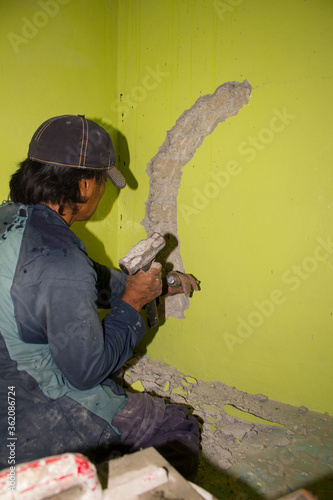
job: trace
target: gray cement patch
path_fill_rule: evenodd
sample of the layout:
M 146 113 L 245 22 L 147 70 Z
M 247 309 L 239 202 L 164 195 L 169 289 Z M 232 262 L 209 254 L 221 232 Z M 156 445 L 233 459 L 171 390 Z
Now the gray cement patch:
M 150 178 L 150 185 L 145 217 L 142 223 L 148 235 L 157 232 L 163 236 L 167 235 L 167 246 L 163 254 L 167 256 L 164 265 L 169 271 L 173 269 L 184 272 L 183 264 L 180 252 L 180 243 L 177 232 L 177 198 L 182 174 L 181 170 L 191 159 L 206 137 L 214 131 L 218 124 L 233 116 L 237 115 L 239 111 L 249 100 L 252 88 L 246 79 L 241 83 L 233 81 L 225 83 L 217 88 L 213 94 L 208 94 L 199 98 L 190 109 L 183 112 L 174 125 L 168 132 L 165 140 L 154 157 L 149 161 L 146 171 Z M 189 300 L 183 295 L 167 296 L 163 305 L 165 317 L 184 318 L 184 312 L 189 306 Z

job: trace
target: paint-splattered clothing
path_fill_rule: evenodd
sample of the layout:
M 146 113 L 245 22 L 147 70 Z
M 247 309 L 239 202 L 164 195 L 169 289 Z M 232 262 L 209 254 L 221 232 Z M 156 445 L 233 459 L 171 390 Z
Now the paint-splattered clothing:
M 76 433 L 80 433 L 80 450 L 85 451 L 99 446 L 95 435 L 91 441 L 92 428 L 98 429 L 99 439 L 105 431 L 112 441 L 118 439 L 117 429 L 111 427 L 113 416 L 127 403 L 124 391 L 108 376 L 119 368 L 132 355 L 132 350 L 144 334 L 145 328 L 141 317 L 131 306 L 120 300 L 124 290 L 126 278 L 124 274 L 93 262 L 88 256 L 83 244 L 58 214 L 45 205 L 26 206 L 10 203 L 0 208 L 0 355 L 1 373 L 0 378 L 1 418 L 0 423 L 1 467 L 7 466 L 3 452 L 8 435 L 7 428 L 7 397 L 8 387 L 14 387 L 16 408 L 15 436 L 17 440 L 17 461 L 36 458 L 31 437 L 36 423 L 36 439 L 42 443 L 44 439 L 46 452 L 52 440 L 61 453 L 64 445 L 57 435 L 52 434 L 52 428 L 58 429 L 58 421 L 63 420 L 69 449 L 71 440 L 69 429 L 73 429 L 73 447 L 77 449 Z M 97 307 L 112 308 L 101 325 Z M 41 417 L 46 427 L 38 429 L 38 421 Z M 37 444 L 41 454 L 44 446 Z M 33 427 L 28 430 L 27 421 Z
M 19 463 L 71 451 L 81 452 L 97 463 L 112 453 L 133 452 L 141 447 L 156 446 L 186 477 L 193 478 L 196 468 L 198 449 L 198 424 L 185 408 L 169 404 L 145 394 L 130 398 L 109 376 L 120 368 L 129 358 L 146 330 L 140 315 L 129 305 L 121 300 L 125 288 L 126 276 L 122 273 L 96 263 L 89 258 L 83 244 L 55 211 L 42 204 L 27 206 L 8 202 L 0 210 L 0 468 L 8 468 L 8 438 L 15 438 L 15 462 Z M 9 432 L 7 395 L 15 395 L 15 418 Z M 98 312 L 99 307 L 111 309 L 101 324 Z

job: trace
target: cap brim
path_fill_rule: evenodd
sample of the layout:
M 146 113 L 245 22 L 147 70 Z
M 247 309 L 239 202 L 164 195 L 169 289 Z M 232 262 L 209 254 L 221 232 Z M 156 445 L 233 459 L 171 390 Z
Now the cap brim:
M 114 166 L 111 166 L 106 172 L 108 177 L 111 181 L 117 188 L 122 189 L 126 186 L 126 181 L 124 177 L 118 169 Z

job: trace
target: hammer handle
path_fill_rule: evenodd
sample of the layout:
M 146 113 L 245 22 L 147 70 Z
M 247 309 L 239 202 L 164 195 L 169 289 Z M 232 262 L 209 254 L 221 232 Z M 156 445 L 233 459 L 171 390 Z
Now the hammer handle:
M 153 300 L 146 304 L 144 307 L 146 311 L 147 321 L 148 325 L 151 329 L 155 327 L 159 324 L 159 319 L 157 305 L 156 299 L 153 299 Z M 143 267 L 142 270 L 146 272 L 147 271 L 148 271 L 151 265 L 151 261 L 150 263 Z
M 146 312 L 148 325 L 151 329 L 155 327 L 159 324 L 159 319 L 156 299 L 155 299 L 145 305 Z

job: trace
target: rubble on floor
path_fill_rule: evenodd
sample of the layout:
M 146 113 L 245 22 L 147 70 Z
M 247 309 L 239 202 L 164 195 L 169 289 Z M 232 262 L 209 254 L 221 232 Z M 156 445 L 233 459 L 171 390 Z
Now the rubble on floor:
M 163 362 L 153 361 L 146 355 L 132 358 L 125 367 L 124 381 L 132 389 L 140 392 L 144 391 L 190 407 L 201 422 L 201 450 L 199 472 L 195 482 L 221 500 L 246 500 L 270 498 L 276 498 L 302 487 L 307 488 L 315 494 L 319 500 L 333 499 L 333 484 L 332 480 L 333 468 L 333 418 L 327 414 L 313 412 L 302 406 L 296 407 L 268 399 L 265 395 L 245 393 L 218 381 L 208 382 L 196 379 L 189 374 L 183 374 L 173 367 Z

